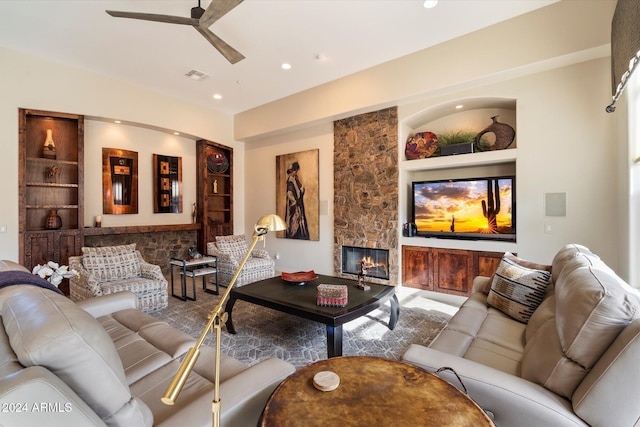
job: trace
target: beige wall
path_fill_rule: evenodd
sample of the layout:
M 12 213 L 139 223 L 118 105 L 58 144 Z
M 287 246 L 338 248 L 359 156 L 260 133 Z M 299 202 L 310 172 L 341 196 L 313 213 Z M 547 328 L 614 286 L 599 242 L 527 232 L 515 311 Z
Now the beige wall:
M 0 233 L 0 258 L 18 261 L 18 108 L 26 108 L 82 114 L 93 117 L 119 119 L 128 123 L 141 124 L 151 129 L 137 129 L 128 126 L 120 127 L 88 120 L 85 138 L 85 175 L 86 225 L 91 224 L 101 205 L 101 166 L 101 147 L 135 148 L 146 156 L 162 148 L 162 154 L 181 155 L 193 166 L 196 145 L 189 146 L 185 138 L 177 138 L 158 129 L 165 129 L 212 140 L 234 148 L 234 217 L 242 232 L 244 220 L 243 168 L 244 144 L 233 140 L 232 117 L 211 109 L 188 104 L 176 99 L 81 70 L 0 48 L 0 146 L 3 152 L 0 161 L 3 193 L 6 203 L 0 204 L 0 226 L 6 225 L 7 233 Z M 187 223 L 191 221 L 188 215 L 152 214 L 150 193 L 141 193 L 140 215 L 124 215 L 116 219 L 114 215 L 105 219 L 105 225 Z M 195 188 L 185 190 L 187 197 L 193 200 Z M 145 174 L 149 173 L 148 164 L 140 171 Z M 188 173 L 193 184 L 193 168 Z
M 276 156 L 314 149 L 319 149 L 319 196 L 320 206 L 319 241 L 306 241 L 278 238 L 273 233 L 267 236 L 265 249 L 274 257 L 278 255 L 276 262 L 276 270 L 288 272 L 313 270 L 317 273 L 333 274 L 333 124 L 329 122 L 318 126 L 267 138 L 246 145 L 245 162 L 247 173 L 245 178 L 246 210 L 246 230 L 251 230 L 255 221 L 263 215 L 276 212 Z
M 517 140 L 518 151 L 516 163 L 517 184 L 518 243 L 505 244 L 401 238 L 401 243 L 492 250 L 512 250 L 535 261 L 549 262 L 560 247 L 570 242 L 588 245 L 625 278 L 629 276 L 623 245 L 617 239 L 629 237 L 619 231 L 619 216 L 627 190 L 619 185 L 618 162 L 622 141 L 616 137 L 615 119 L 603 110 L 610 100 L 609 32 L 615 1 L 563 1 L 535 12 L 452 41 L 237 115 L 235 119 L 236 138 L 247 140 L 246 162 L 253 168 L 262 163 L 275 162 L 275 156 L 286 152 L 307 139 L 296 130 L 306 126 L 327 127 L 314 138 L 322 156 L 333 149 L 329 124 L 334 120 L 391 105 L 399 105 L 400 137 L 398 153 L 401 157 L 408 132 L 416 128 L 415 118 L 425 111 L 454 101 L 493 97 L 516 100 Z M 292 259 L 280 259 L 281 266 L 303 269 L 309 266 L 322 267 L 332 257 L 328 235 L 323 244 L 296 242 L 296 248 L 288 254 Z M 567 217 L 544 216 L 544 193 L 563 192 L 567 194 Z M 320 160 L 321 177 L 332 175 L 332 162 Z M 247 218 L 260 216 L 254 207 L 247 203 Z M 333 189 L 332 181 L 320 178 L 327 194 Z M 545 224 L 551 225 L 552 234 L 545 233 Z M 265 202 L 274 197 L 273 193 L 262 197 Z

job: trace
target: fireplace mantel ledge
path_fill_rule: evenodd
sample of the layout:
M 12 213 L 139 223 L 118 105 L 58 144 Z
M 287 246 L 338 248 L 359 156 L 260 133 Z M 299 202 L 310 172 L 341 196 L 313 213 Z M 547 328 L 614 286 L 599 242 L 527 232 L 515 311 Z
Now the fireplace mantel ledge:
M 127 226 L 111 227 L 88 227 L 83 230 L 85 236 L 100 235 L 126 234 L 149 233 L 176 231 L 181 231 L 200 230 L 202 224 L 198 223 L 192 223 L 188 224 L 178 224 L 156 225 Z

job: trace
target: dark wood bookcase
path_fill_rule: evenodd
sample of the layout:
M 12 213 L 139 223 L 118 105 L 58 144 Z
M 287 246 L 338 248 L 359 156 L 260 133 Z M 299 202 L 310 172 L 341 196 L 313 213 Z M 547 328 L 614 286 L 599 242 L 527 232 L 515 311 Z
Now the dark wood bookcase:
M 233 149 L 217 143 L 205 140 L 197 140 L 197 147 L 197 222 L 202 225 L 198 236 L 198 248 L 201 253 L 206 253 L 206 244 L 215 240 L 216 235 L 233 235 Z
M 82 247 L 83 211 L 84 117 L 80 115 L 25 109 L 19 109 L 19 249 L 20 263 L 31 270 L 35 265 L 53 261 L 67 265 L 69 256 L 78 255 Z M 47 130 L 51 130 L 51 134 L 55 143 L 55 154 L 46 156 L 43 150 L 47 136 Z M 52 215 L 55 220 L 48 220 Z

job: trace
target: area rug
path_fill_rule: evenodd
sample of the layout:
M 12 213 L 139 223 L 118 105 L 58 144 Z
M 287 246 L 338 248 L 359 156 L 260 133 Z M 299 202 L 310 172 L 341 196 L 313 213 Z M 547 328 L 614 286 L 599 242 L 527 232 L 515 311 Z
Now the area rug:
M 222 352 L 249 365 L 273 356 L 288 361 L 297 368 L 327 357 L 326 327 L 322 324 L 238 300 L 233 308 L 233 321 L 237 334 L 230 334 L 224 325 L 222 331 Z M 389 303 L 343 326 L 343 356 L 365 355 L 399 359 L 409 345 L 413 343 L 428 345 L 458 308 L 428 298 L 422 291 L 402 287 L 398 292 L 401 314 L 394 330 L 388 330 L 389 312 Z M 169 296 L 169 307 L 153 315 L 195 338 L 199 336 L 207 321 L 207 317 L 220 297 L 198 290 L 197 301 L 183 301 Z M 215 346 L 215 336 L 209 333 L 204 344 Z

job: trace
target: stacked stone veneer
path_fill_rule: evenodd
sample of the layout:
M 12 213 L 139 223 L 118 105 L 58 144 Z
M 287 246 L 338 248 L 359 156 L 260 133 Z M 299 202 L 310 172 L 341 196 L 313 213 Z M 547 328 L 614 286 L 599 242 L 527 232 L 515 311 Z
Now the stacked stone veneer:
M 343 245 L 385 249 L 389 250 L 389 272 L 390 280 L 368 279 L 372 282 L 398 284 L 398 131 L 397 108 L 394 107 L 360 115 L 334 122 L 334 274 L 341 277 L 341 249 Z M 354 275 L 343 275 L 350 278 Z
M 178 258 L 182 259 L 187 257 L 189 246 L 197 244 L 197 230 L 186 230 L 184 231 L 169 231 L 142 233 L 118 234 L 85 236 L 85 246 L 89 247 L 121 245 L 125 244 L 136 243 L 136 247 L 147 262 L 154 264 L 159 265 L 165 275 L 170 274 L 170 258 Z

